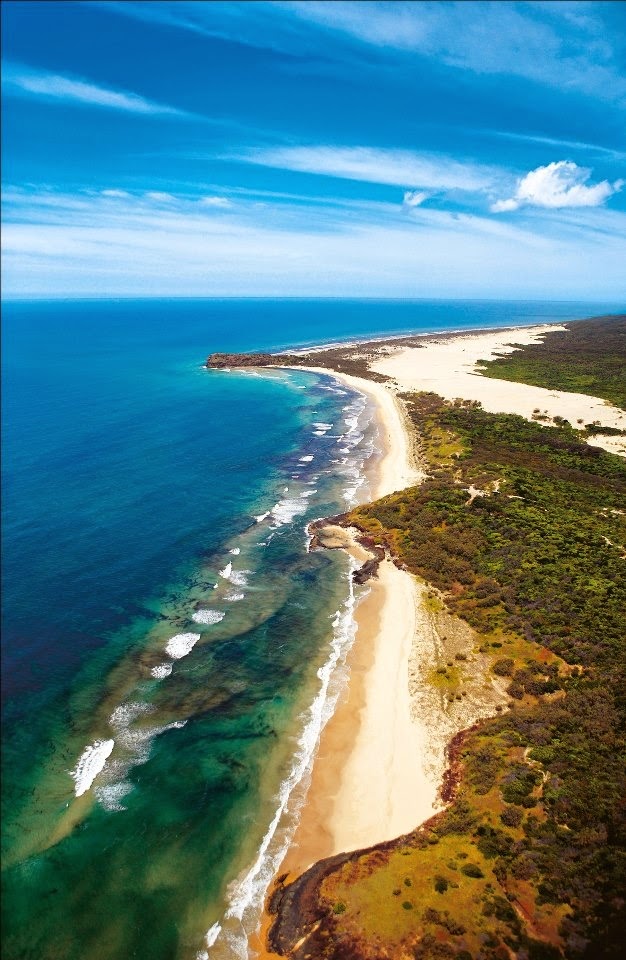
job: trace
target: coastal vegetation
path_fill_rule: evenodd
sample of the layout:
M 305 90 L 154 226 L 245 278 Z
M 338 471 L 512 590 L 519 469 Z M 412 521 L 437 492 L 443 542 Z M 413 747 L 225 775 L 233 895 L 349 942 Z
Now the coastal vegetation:
M 621 315 L 589 319 L 566 324 L 566 332 L 558 330 L 547 334 L 542 343 L 519 345 L 515 352 L 484 363 L 483 375 L 498 379 L 526 383 L 547 388 L 587 394 L 605 399 L 622 408 L 626 408 L 626 378 L 624 374 L 626 351 L 626 317 Z
M 345 520 L 384 545 L 396 561 L 433 586 L 449 611 L 465 619 L 477 632 L 480 652 L 489 654 L 490 671 L 507 685 L 509 709 L 454 738 L 443 796 L 451 805 L 418 830 L 395 841 L 323 861 L 274 896 L 279 915 L 270 936 L 273 948 L 290 957 L 347 958 L 413 957 L 420 960 L 491 960 L 518 957 L 528 960 L 618 958 L 625 940 L 626 830 L 622 798 L 626 795 L 626 660 L 623 613 L 626 608 L 626 465 L 622 459 L 584 443 L 567 422 L 550 429 L 516 416 L 487 414 L 476 403 L 447 403 L 431 393 L 404 397 L 430 475 L 424 483 L 352 511 Z

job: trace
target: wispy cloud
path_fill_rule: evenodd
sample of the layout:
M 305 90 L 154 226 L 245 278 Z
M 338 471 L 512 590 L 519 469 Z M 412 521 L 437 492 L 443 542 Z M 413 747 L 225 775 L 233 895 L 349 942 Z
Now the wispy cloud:
M 110 189 L 104 189 L 100 192 L 102 196 L 111 198 L 116 199 L 127 199 L 130 195 L 127 191 L 115 188 Z
M 39 98 L 77 105 L 84 105 L 146 115 L 159 115 L 188 116 L 184 111 L 150 100 L 138 94 L 103 87 L 83 79 L 33 69 L 15 64 L 5 64 L 2 83 L 4 93 Z
M 626 251 L 626 217 L 617 211 L 587 209 L 585 231 L 572 221 L 564 233 L 557 219 L 536 225 L 532 213 L 520 227 L 499 219 L 460 214 L 418 206 L 405 213 L 399 205 L 380 205 L 384 210 L 311 207 L 304 219 L 299 208 L 234 202 L 230 208 L 201 204 L 206 192 L 174 198 L 167 204 L 142 195 L 109 197 L 98 191 L 73 194 L 13 189 L 4 199 L 6 221 L 3 232 L 4 295 L 143 295 L 245 295 L 352 295 L 354 291 L 373 296 L 512 296 L 614 298 L 626 295 L 623 267 Z M 602 229 L 590 239 L 589 226 L 598 213 Z
M 154 201 L 157 203 L 169 203 L 174 201 L 175 197 L 171 193 L 162 191 L 149 191 L 145 193 L 145 198 L 149 200 Z
M 216 195 L 212 196 L 206 196 L 201 198 L 199 202 L 203 206 L 223 209 L 228 208 L 232 205 L 230 200 L 223 196 Z
M 274 4 L 297 17 L 378 47 L 415 52 L 451 66 L 481 74 L 500 74 L 513 75 L 558 87 L 562 90 L 574 90 L 592 94 L 606 100 L 625 100 L 626 81 L 619 67 L 619 59 L 601 19 L 601 4 L 587 4 L 585 11 L 555 10 L 569 5 L 550 3 L 439 2 L 402 0 L 393 3 L 356 0 L 309 0 L 305 3 L 296 1 Z
M 531 171 L 518 181 L 516 191 L 512 197 L 495 202 L 491 207 L 492 211 L 497 213 L 516 210 L 523 205 L 556 209 L 571 207 L 598 207 L 610 196 L 621 189 L 624 181 L 618 180 L 612 183 L 606 180 L 594 184 L 589 182 L 592 171 L 578 166 L 571 161 L 557 161 Z
M 610 40 L 611 34 L 603 20 L 603 3 L 508 2 L 497 3 L 481 0 L 442 3 L 438 0 L 275 0 L 270 2 L 242 0 L 220 3 L 197 0 L 161 0 L 157 3 L 108 0 L 97 5 L 116 13 L 201 34 L 299 56 L 313 54 L 320 58 L 345 63 L 356 43 L 372 45 L 383 51 L 415 53 L 449 66 L 479 74 L 500 74 L 520 77 L 569 91 L 583 92 L 611 102 L 626 98 L 626 81 L 620 68 L 619 50 Z
M 568 149 L 605 156 L 615 160 L 626 160 L 626 152 L 598 144 L 532 134 L 508 131 L 489 130 L 477 131 L 476 132 L 493 137 L 523 143 L 531 143 Z
M 484 190 L 497 182 L 498 172 L 488 167 L 459 162 L 447 157 L 424 153 L 420 154 L 402 150 L 372 148 L 368 147 L 302 146 L 303 147 L 261 148 L 230 158 L 276 168 L 366 182 L 399 186 L 405 188 L 418 188 L 475 191 Z

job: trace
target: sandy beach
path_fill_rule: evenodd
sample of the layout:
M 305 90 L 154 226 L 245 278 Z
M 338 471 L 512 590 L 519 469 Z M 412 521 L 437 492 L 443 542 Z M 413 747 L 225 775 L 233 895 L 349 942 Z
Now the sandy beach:
M 308 792 L 298 828 L 279 872 L 295 876 L 323 857 L 369 846 L 401 835 L 424 823 L 439 807 L 438 792 L 445 767 L 445 747 L 453 735 L 506 702 L 504 687 L 494 680 L 486 684 L 480 662 L 475 664 L 475 684 L 462 704 L 448 709 L 426 682 L 427 671 L 458 650 L 472 652 L 472 630 L 460 621 L 445 630 L 453 639 L 447 650 L 435 617 L 429 612 L 426 586 L 385 559 L 356 609 L 357 635 L 348 660 L 350 681 L 321 737 Z M 370 367 L 392 379 L 382 384 L 315 366 L 308 369 L 328 374 L 367 395 L 375 404 L 382 450 L 371 486 L 376 498 L 415 484 L 422 478 L 399 393 L 420 390 L 434 391 L 447 399 L 477 399 L 487 411 L 519 414 L 530 420 L 537 408 L 551 417 L 562 416 L 573 424 L 598 420 L 604 425 L 626 427 L 626 413 L 599 399 L 481 377 L 475 366 L 478 362 L 509 351 L 508 343 L 533 343 L 554 325 L 432 339 L 422 347 L 386 346 Z M 624 437 L 593 437 L 594 443 L 624 454 Z M 256 935 L 250 945 L 268 958 Z M 270 919 L 264 917 L 263 934 Z
M 481 376 L 476 364 L 514 351 L 510 343 L 525 344 L 540 342 L 544 333 L 567 329 L 553 324 L 455 337 L 451 336 L 428 342 L 422 348 L 398 346 L 397 350 L 374 361 L 370 369 L 390 377 L 399 391 L 431 391 L 448 400 L 457 398 L 479 401 L 485 410 L 492 413 L 514 413 L 531 420 L 536 411 L 550 418 L 559 416 L 569 421 L 574 428 L 583 429 L 585 424 L 597 421 L 602 425 L 622 429 L 626 428 L 626 413 L 601 399 L 582 394 L 546 389 L 526 384 L 494 379 Z M 596 436 L 587 441 L 615 453 L 626 453 L 624 437 Z

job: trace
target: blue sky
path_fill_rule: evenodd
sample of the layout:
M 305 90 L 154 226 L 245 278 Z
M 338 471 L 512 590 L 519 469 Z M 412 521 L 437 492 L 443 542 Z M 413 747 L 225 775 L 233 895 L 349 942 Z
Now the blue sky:
M 282 296 L 483 297 L 621 300 L 626 292 L 626 3 L 600 2 L 299 2 L 31 2 L 5 1 L 2 6 L 3 104 L 3 296 Z

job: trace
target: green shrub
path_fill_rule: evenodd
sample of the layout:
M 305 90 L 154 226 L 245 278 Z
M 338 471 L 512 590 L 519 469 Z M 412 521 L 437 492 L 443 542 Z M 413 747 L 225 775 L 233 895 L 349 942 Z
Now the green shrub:
M 434 887 L 435 891 L 441 894 L 445 893 L 447 891 L 449 884 L 448 880 L 444 877 L 440 875 L 436 875 L 434 879 Z
M 504 809 L 500 815 L 500 820 L 504 825 L 512 827 L 519 827 L 520 824 L 523 818 L 523 812 L 518 806 L 510 805 Z
M 514 665 L 514 660 L 511 658 L 500 658 L 495 661 L 492 668 L 493 672 L 499 676 L 512 676 Z

